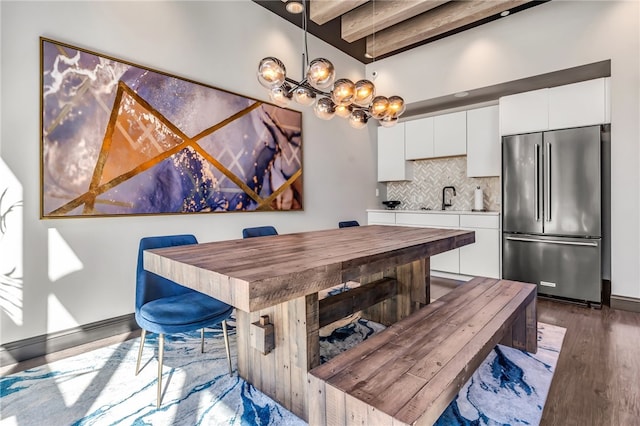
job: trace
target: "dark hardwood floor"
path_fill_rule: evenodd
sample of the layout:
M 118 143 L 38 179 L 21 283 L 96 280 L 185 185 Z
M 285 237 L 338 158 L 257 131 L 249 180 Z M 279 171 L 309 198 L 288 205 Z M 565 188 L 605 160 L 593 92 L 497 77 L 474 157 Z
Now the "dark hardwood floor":
M 554 301 L 538 299 L 538 320 L 546 323 L 561 326 L 567 329 L 557 367 L 543 413 L 541 425 L 620 426 L 640 425 L 640 314 L 612 309 L 606 306 L 599 310 Z M 138 336 L 140 333 L 129 333 L 81 346 L 48 356 L 1 368 L 0 376 L 12 373 Z M 432 297 L 437 298 L 455 286 L 455 282 L 437 279 L 432 282 Z
M 558 363 L 541 421 L 541 425 L 609 425 L 613 426 L 640 425 L 640 313 L 636 313 L 612 309 L 606 306 L 598 310 L 552 301 L 538 299 L 538 319 L 543 322 L 567 328 Z

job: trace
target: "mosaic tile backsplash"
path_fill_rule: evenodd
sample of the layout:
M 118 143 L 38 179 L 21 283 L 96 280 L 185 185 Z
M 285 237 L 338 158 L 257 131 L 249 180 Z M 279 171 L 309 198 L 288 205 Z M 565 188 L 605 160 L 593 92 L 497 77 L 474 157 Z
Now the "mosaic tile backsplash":
M 412 181 L 404 182 L 388 182 L 387 187 L 387 200 L 398 200 L 402 202 L 399 208 L 404 209 L 416 209 L 427 208 L 440 211 L 442 203 L 442 189 L 446 186 L 454 186 L 456 190 L 456 196 L 451 198 L 452 207 L 446 209 L 451 210 L 470 210 L 474 208 L 474 191 L 478 185 L 483 191 L 484 209 L 492 211 L 500 211 L 500 201 L 501 191 L 499 177 L 473 178 L 466 177 L 467 157 L 454 157 L 448 158 L 414 161 L 414 177 Z M 452 191 L 447 190 L 447 202 Z

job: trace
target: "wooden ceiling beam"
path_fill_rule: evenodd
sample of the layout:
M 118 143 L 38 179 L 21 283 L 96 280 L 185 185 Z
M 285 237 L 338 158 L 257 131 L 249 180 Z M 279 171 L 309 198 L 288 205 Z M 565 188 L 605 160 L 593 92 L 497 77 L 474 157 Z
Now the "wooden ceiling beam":
M 384 1 L 370 2 L 363 6 L 344 14 L 341 19 L 341 37 L 346 41 L 350 43 L 387 28 L 446 3 L 449 0 L 388 0 Z
M 367 2 L 369 0 L 309 0 L 310 7 L 309 18 L 318 25 L 322 25 L 346 13 Z
M 530 0 L 466 0 L 464 1 L 452 1 L 380 32 L 376 32 L 374 36 L 368 36 L 366 42 L 368 52 L 376 56 L 381 56 L 412 45 L 436 36 L 494 15 L 532 1 Z

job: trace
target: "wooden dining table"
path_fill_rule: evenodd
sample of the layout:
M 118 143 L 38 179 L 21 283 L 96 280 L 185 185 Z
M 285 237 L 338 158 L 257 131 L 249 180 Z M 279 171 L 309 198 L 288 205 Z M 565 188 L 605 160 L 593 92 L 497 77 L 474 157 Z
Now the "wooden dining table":
M 398 321 L 429 303 L 429 276 L 431 256 L 475 242 L 475 232 L 462 230 L 373 225 L 339 229 L 305 232 L 149 250 L 144 251 L 144 269 L 228 303 L 236 308 L 237 361 L 238 375 L 303 419 L 308 420 L 307 372 L 320 364 L 319 347 L 319 292 L 348 281 L 356 280 L 373 288 L 378 283 L 393 281 L 395 285 L 392 298 L 367 310 L 378 320 L 388 323 Z M 273 329 L 275 347 L 266 353 L 261 344 L 256 345 L 256 338 L 264 328 L 266 316 Z

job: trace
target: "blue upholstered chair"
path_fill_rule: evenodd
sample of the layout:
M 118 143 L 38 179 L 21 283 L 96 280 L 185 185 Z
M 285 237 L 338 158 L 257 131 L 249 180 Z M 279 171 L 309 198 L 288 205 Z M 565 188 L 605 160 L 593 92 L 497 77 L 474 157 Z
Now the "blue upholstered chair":
M 339 228 L 343 228 L 356 226 L 360 226 L 358 222 L 354 220 L 350 221 L 342 221 L 338 223 L 339 227 Z
M 277 230 L 272 226 L 261 226 L 260 227 L 256 227 L 246 228 L 242 230 L 243 238 L 248 238 L 273 235 L 278 235 Z
M 135 312 L 135 318 L 138 324 L 142 329 L 141 340 L 136 367 L 136 376 L 139 372 L 141 358 L 146 332 L 159 333 L 157 406 L 159 409 L 161 401 L 164 333 L 180 333 L 201 329 L 201 351 L 204 352 L 204 327 L 210 327 L 221 323 L 223 331 L 230 375 L 232 371 L 226 321 L 233 311 L 233 307 L 207 295 L 180 285 L 172 281 L 145 270 L 143 266 L 143 250 L 150 249 L 193 244 L 198 244 L 194 235 L 174 235 L 142 238 L 139 245 L 137 269 Z

